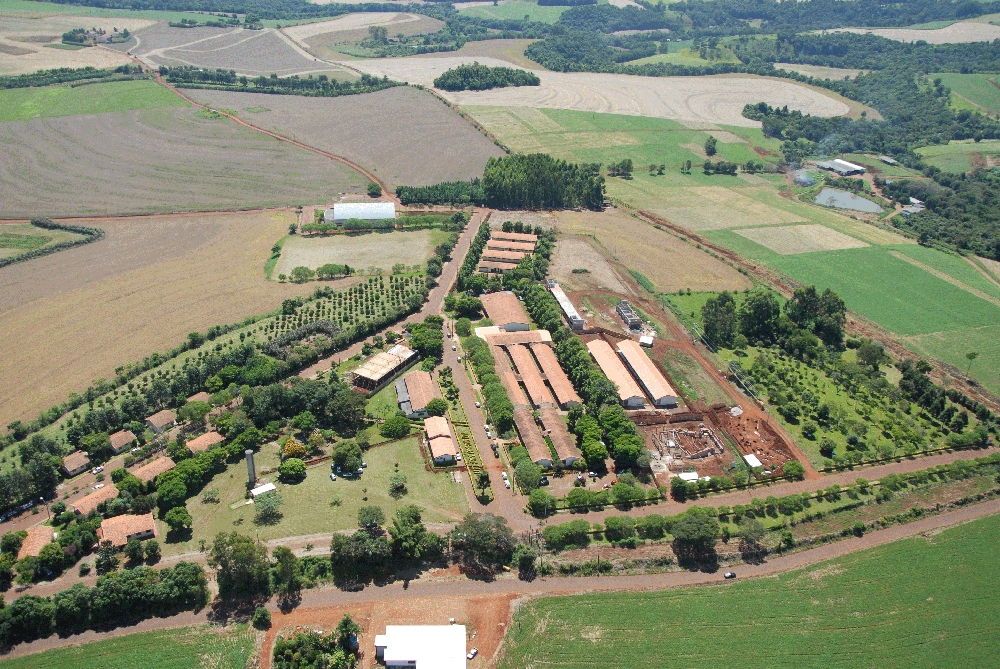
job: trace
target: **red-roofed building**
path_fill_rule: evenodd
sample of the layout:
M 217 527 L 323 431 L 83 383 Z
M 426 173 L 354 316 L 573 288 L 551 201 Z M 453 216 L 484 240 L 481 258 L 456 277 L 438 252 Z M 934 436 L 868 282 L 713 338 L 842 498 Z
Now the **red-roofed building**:
M 112 434 L 109 438 L 112 450 L 115 454 L 119 454 L 128 449 L 137 442 L 137 438 L 135 434 L 129 430 L 124 430 Z
M 113 483 L 109 483 L 102 488 L 91 493 L 71 504 L 72 508 L 79 514 L 84 516 L 97 509 L 98 505 L 103 502 L 108 501 L 117 497 L 119 492 Z
M 42 525 L 38 525 L 29 529 L 27 535 L 23 540 L 17 556 L 17 561 L 28 557 L 38 557 L 42 548 L 53 540 L 54 530 L 51 526 Z
M 133 475 L 140 479 L 144 484 L 154 480 L 159 475 L 174 468 L 176 466 L 173 460 L 168 457 L 162 457 L 153 460 L 133 471 Z
M 68 455 L 63 458 L 63 469 L 68 477 L 74 477 L 84 472 L 88 469 L 90 462 L 89 456 L 83 451 L 78 450 Z
M 156 537 L 155 526 L 152 513 L 142 515 L 123 515 L 103 520 L 97 531 L 98 536 L 101 541 L 110 541 L 114 547 L 124 547 L 129 540 L 136 539 L 142 540 Z
M 188 449 L 193 453 L 204 451 L 216 444 L 224 442 L 225 438 L 217 432 L 211 431 L 196 438 L 186 443 Z

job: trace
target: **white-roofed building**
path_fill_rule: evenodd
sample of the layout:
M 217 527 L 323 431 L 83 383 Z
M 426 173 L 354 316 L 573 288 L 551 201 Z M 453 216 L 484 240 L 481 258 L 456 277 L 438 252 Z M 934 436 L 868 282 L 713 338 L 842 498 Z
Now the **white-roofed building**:
M 396 214 L 394 202 L 373 202 L 335 203 L 332 210 L 328 209 L 324 212 L 324 218 L 326 222 L 341 221 L 351 219 L 373 220 L 394 219 Z
M 858 174 L 862 174 L 866 171 L 864 167 L 841 159 L 835 159 L 828 161 L 822 161 L 817 163 L 817 167 L 821 169 L 834 172 L 842 176 L 849 176 Z
M 752 468 L 759 467 L 763 466 L 759 459 L 755 455 L 751 454 L 747 454 L 743 456 L 747 464 Z
M 396 626 L 388 625 L 385 634 L 377 635 L 375 639 L 376 659 L 384 663 L 387 668 L 438 669 L 466 669 L 466 627 L 462 625 L 436 625 Z
M 258 487 L 251 490 L 251 494 L 253 498 L 255 498 L 263 494 L 274 491 L 276 490 L 276 486 L 272 483 L 267 483 L 263 485 Z

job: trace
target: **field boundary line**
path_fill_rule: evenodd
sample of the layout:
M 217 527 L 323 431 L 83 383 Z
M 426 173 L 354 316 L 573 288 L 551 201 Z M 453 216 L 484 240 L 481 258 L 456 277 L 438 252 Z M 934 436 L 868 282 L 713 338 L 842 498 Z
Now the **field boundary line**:
M 1000 281 L 994 273 L 987 268 L 975 257 L 963 256 L 966 260 L 989 280 L 993 284 L 1000 288 Z
M 113 219 L 117 220 L 167 218 L 180 217 L 202 216 L 216 214 L 222 215 L 231 214 L 265 213 L 272 212 L 294 212 L 294 207 L 283 207 L 236 209 L 217 210 L 213 209 L 203 210 L 189 210 L 167 213 L 131 214 L 104 214 L 91 216 L 47 217 L 52 221 L 75 222 L 88 222 Z M 0 218 L 0 225 L 24 223 L 30 223 L 31 218 L 22 218 L 12 219 Z
M 985 292 L 968 285 L 958 279 L 947 274 L 928 265 L 894 250 L 888 252 L 894 257 L 921 269 L 946 282 L 996 306 L 1000 306 L 1000 299 L 992 296 Z

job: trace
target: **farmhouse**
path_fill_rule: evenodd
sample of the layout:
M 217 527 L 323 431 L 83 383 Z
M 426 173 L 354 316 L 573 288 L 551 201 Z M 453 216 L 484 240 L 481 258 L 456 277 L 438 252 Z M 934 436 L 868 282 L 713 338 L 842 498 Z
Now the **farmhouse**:
M 136 443 L 137 439 L 136 435 L 128 429 L 111 434 L 109 438 L 112 451 L 117 455 L 130 448 Z
M 85 452 L 77 450 L 63 458 L 63 469 L 68 477 L 74 477 L 86 471 L 89 466 L 90 462 L 88 455 Z
M 596 339 L 587 343 L 587 348 L 598 365 L 611 382 L 615 384 L 618 389 L 621 403 L 626 409 L 638 409 L 644 406 L 644 394 L 618 356 L 607 342 L 602 339 Z
M 109 483 L 105 487 L 91 493 L 71 504 L 74 511 L 80 515 L 85 516 L 96 509 L 101 502 L 107 501 L 116 498 L 119 492 L 113 483 Z
M 533 252 L 536 244 L 533 242 L 509 241 L 511 240 L 495 239 L 492 238 L 487 241 L 486 249 L 496 251 L 506 251 L 525 252 L 529 254 Z
M 511 292 L 500 292 L 482 295 L 480 299 L 487 315 L 495 325 L 505 332 L 524 331 L 529 330 L 530 321 L 517 297 Z
M 424 424 L 427 442 L 431 458 L 436 466 L 445 466 L 454 464 L 458 453 L 455 442 L 451 435 L 447 419 L 443 417 L 428 417 Z
M 145 422 L 146 424 L 154 433 L 159 434 L 165 430 L 176 425 L 176 414 L 169 410 L 163 410 L 148 417 Z
M 642 320 L 629 303 L 625 300 L 620 300 L 616 306 L 616 311 L 622 319 L 626 327 L 631 330 L 640 328 L 642 324 Z
M 191 396 L 186 399 L 186 403 L 195 402 L 200 402 L 211 403 L 211 396 L 208 392 L 202 391 Z
M 642 349 L 640 344 L 632 340 L 623 340 L 617 344 L 618 353 L 651 400 L 654 406 L 662 408 L 672 408 L 677 406 L 676 392 Z
M 375 637 L 376 659 L 381 662 L 389 669 L 403 668 L 418 669 L 466 669 L 466 629 L 464 625 L 427 626 L 386 626 L 386 633 Z
M 379 353 L 373 356 L 351 373 L 351 382 L 358 388 L 372 392 L 379 390 L 392 380 L 396 375 L 417 360 L 417 355 L 413 350 L 401 345 L 395 345 L 388 351 Z
M 187 448 L 193 453 L 209 450 L 207 449 L 216 444 L 224 442 L 225 438 L 219 433 L 215 431 L 211 431 L 198 437 L 187 443 Z
M 361 202 L 359 203 L 337 203 L 332 207 L 332 219 L 328 218 L 331 210 L 327 209 L 324 213 L 324 219 L 327 223 L 351 219 L 376 220 L 395 219 L 395 204 L 391 202 Z
M 481 257 L 483 261 L 507 263 L 518 263 L 526 256 L 530 253 L 523 251 L 511 251 L 490 249 L 486 248 L 483 252 Z
M 865 168 L 862 166 L 839 159 L 828 161 L 822 161 L 817 163 L 817 167 L 824 170 L 834 172 L 841 176 L 847 176 L 864 174 Z
M 502 240 L 524 242 L 536 243 L 538 238 L 537 235 L 524 233 L 509 232 L 505 232 L 501 230 L 491 231 L 491 238 L 497 240 Z
M 546 344 L 529 344 L 530 348 L 538 362 L 561 409 L 567 410 L 581 403 L 581 400 L 559 363 L 550 345 Z
M 397 396 L 397 402 L 400 409 L 410 419 L 420 419 L 429 417 L 425 407 L 436 396 L 434 383 L 430 373 L 420 370 L 410 372 L 395 382 L 395 389 Z
M 27 557 L 37 557 L 43 547 L 52 542 L 54 535 L 54 529 L 52 526 L 38 525 L 27 531 L 27 536 L 24 537 L 16 559 L 21 560 Z
M 114 547 L 123 547 L 132 539 L 142 540 L 156 537 L 155 528 L 152 513 L 141 515 L 123 515 L 103 520 L 96 532 L 101 541 L 110 541 Z
M 168 457 L 162 457 L 153 460 L 134 471 L 133 475 L 140 479 L 144 484 L 154 480 L 159 475 L 174 468 L 176 466 L 174 461 Z
M 507 262 L 500 262 L 481 260 L 478 265 L 477 268 L 480 273 L 487 274 L 501 274 L 507 271 L 513 270 L 517 267 L 517 263 Z
M 580 315 L 559 284 L 554 280 L 549 280 L 547 284 L 552 294 L 557 301 L 566 318 L 571 329 L 577 331 L 584 329 L 585 325 L 585 321 Z

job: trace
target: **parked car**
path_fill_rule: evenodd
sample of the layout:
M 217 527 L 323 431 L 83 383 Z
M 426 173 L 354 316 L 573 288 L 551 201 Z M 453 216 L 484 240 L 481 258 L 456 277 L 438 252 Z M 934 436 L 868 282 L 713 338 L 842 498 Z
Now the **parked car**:
M 34 502 L 30 501 L 27 502 L 23 504 L 22 504 L 20 508 L 22 511 L 26 511 L 34 506 Z M 104 487 L 104 485 L 100 483 L 99 487 Z
M 331 472 L 330 477 L 331 481 L 336 481 L 337 479 L 336 474 L 335 474 Z
M 105 470 L 103 466 L 97 466 L 99 467 L 95 467 L 92 471 L 92 474 L 96 475 L 101 473 Z
M 542 476 L 539 481 L 539 485 L 542 486 L 548 486 L 550 482 L 547 476 Z
M 456 345 L 452 345 L 452 347 L 451 347 L 453 351 L 457 351 L 457 347 Z
M 732 579 L 736 578 L 736 573 L 731 571 L 725 573 L 724 576 L 725 579 Z
M 135 447 L 130 450 L 131 455 L 137 453 L 141 451 L 141 447 Z
M 361 465 L 362 468 L 367 468 L 368 464 L 366 462 L 362 462 Z
M 359 475 L 363 474 L 363 468 L 358 468 L 356 472 Z
M 508 479 L 508 475 L 506 471 L 505 471 L 501 473 L 503 479 L 506 480 Z
M 509 489 L 511 488 L 511 484 L 509 480 L 505 480 L 504 482 L 505 488 Z
M 481 408 L 481 403 L 478 401 L 476 401 L 475 403 L 476 409 Z
M 101 489 L 105 487 L 105 484 L 101 483 L 99 483 L 93 487 L 93 491 L 94 489 L 95 491 Z
M 596 472 L 590 471 L 592 472 L 588 472 L 588 476 L 592 478 L 598 478 L 598 474 Z
M 474 659 L 478 653 L 478 648 L 473 647 L 471 650 L 467 655 L 467 659 L 470 660 Z
M 607 489 L 611 489 L 612 485 L 608 483 L 607 483 L 602 486 L 602 489 L 609 490 Z
M 494 457 L 498 459 L 500 457 L 498 449 L 495 446 L 493 449 Z

